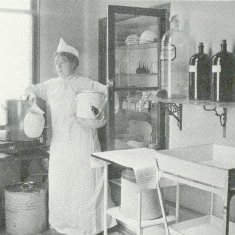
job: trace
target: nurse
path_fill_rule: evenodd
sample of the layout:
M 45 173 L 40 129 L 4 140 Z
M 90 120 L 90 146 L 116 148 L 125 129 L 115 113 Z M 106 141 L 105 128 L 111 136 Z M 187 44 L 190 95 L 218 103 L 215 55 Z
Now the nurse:
M 54 58 L 56 70 L 58 77 L 52 78 L 41 84 L 33 85 L 26 89 L 26 95 L 31 103 L 35 102 L 37 96 L 47 101 L 51 111 L 52 133 L 52 137 L 50 149 L 49 172 L 48 171 L 49 187 L 49 221 L 50 227 L 63 234 L 70 235 L 91 235 L 99 233 L 103 230 L 103 180 L 102 176 L 103 172 L 103 167 L 92 168 L 90 157 L 92 152 L 101 151 L 96 129 L 105 125 L 105 119 L 103 110 L 105 106 L 104 104 L 91 124 L 77 119 L 74 110 L 74 100 L 79 93 L 85 90 L 92 90 L 106 94 L 106 86 L 85 77 L 78 75 L 77 70 L 79 63 L 79 54 L 77 50 L 61 39 Z M 117 222 L 110 218 L 108 222 L 110 228 Z

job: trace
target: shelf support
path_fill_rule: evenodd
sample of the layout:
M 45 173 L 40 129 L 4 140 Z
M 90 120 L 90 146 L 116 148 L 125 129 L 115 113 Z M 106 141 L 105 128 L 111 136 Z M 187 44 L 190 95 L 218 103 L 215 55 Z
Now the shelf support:
M 169 115 L 173 116 L 177 121 L 177 124 L 180 130 L 182 130 L 182 106 L 183 108 L 182 104 L 176 105 L 178 104 L 172 103 L 167 103 L 165 104 L 167 109 L 168 109 Z
M 218 107 L 210 108 L 212 109 L 206 108 L 204 105 L 203 108 L 206 111 L 214 111 L 216 116 L 219 117 L 220 123 L 220 124 L 223 128 L 223 137 L 226 137 L 226 131 L 227 115 L 227 108 L 223 108 L 223 112 L 222 113 L 218 113 L 217 108 Z

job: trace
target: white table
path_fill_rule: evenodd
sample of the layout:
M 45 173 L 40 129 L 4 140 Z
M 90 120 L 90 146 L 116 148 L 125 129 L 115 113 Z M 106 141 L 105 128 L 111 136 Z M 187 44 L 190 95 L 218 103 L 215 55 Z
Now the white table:
M 169 230 L 171 235 L 235 235 L 235 224 L 230 222 L 229 221 L 229 212 L 231 199 L 234 194 L 235 188 L 232 184 L 235 180 L 235 147 L 212 144 L 206 144 L 204 145 L 192 146 L 168 150 L 154 151 L 149 149 L 143 148 L 128 150 L 111 151 L 91 154 L 95 157 L 107 162 L 118 164 L 127 167 L 114 158 L 118 155 L 125 157 L 125 151 L 132 152 L 134 159 L 136 154 L 138 155 L 142 155 L 144 160 L 146 156 L 155 156 L 160 170 L 161 177 L 168 179 L 179 184 L 184 184 L 201 189 L 206 191 L 211 192 L 211 206 L 210 215 L 195 219 L 175 224 L 168 227 L 164 216 L 166 232 L 168 234 Z M 215 193 L 223 199 L 223 220 L 213 216 L 213 197 Z M 139 226 L 138 234 L 141 234 L 141 216 L 139 216 L 138 226 Z M 105 172 L 105 189 L 107 190 L 107 166 Z M 107 191 L 105 193 L 105 197 L 107 200 Z M 141 193 L 139 196 L 139 200 L 141 200 Z M 105 207 L 105 216 L 107 211 Z M 159 189 L 159 184 L 157 186 Z M 107 227 L 105 223 L 105 228 Z
M 234 188 L 231 188 L 231 183 L 235 178 L 235 147 L 213 144 L 203 144 L 205 145 L 191 146 L 167 150 L 163 150 L 156 152 L 156 157 L 159 164 L 159 167 L 162 172 L 162 176 L 180 183 L 201 189 L 206 191 L 211 192 L 211 206 L 210 215 L 203 218 L 196 219 L 191 221 L 183 222 L 170 227 L 175 230 L 172 234 L 198 235 L 196 234 L 205 235 L 226 235 L 230 234 L 231 235 L 235 234 L 235 223 L 229 223 L 229 212 L 231 199 L 234 194 Z M 223 220 L 213 216 L 213 195 L 215 194 L 219 195 L 223 201 Z
M 141 190 L 138 194 L 138 217 L 137 221 L 126 217 L 121 213 L 119 207 L 113 208 L 107 208 L 108 181 L 108 168 L 106 163 L 104 171 L 104 203 L 104 220 L 104 235 L 107 235 L 107 221 L 106 217 L 109 215 L 129 225 L 136 231 L 138 235 L 142 235 L 144 229 L 157 225 L 164 224 L 165 228 L 157 227 L 156 229 L 158 230 L 156 234 L 164 234 L 169 235 L 168 223 L 176 220 L 175 216 L 166 216 L 160 189 L 160 186 L 158 170 L 156 159 L 154 157 L 154 161 L 156 165 L 157 176 L 156 185 L 157 190 L 163 217 L 159 219 L 144 221 L 141 218 L 141 205 L 142 195 Z M 137 155 L 139 160 L 141 156 L 142 161 L 145 162 L 147 157 L 153 156 L 154 151 L 146 148 L 142 148 L 140 149 L 132 149 L 112 151 L 102 152 L 93 153 L 92 156 L 108 163 L 112 163 L 117 164 L 126 168 L 135 168 L 136 161 Z M 172 186 L 172 183 L 169 183 L 169 180 L 166 180 L 166 186 Z M 132 159 L 132 162 L 123 160 L 123 159 Z M 161 186 L 165 183 L 161 182 Z M 180 210 L 176 209 L 177 213 Z

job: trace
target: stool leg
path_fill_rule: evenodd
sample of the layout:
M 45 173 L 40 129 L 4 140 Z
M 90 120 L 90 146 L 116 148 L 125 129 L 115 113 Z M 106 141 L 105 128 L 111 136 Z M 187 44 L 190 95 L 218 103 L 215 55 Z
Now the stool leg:
M 138 230 L 137 234 L 140 235 L 142 235 L 142 230 L 141 223 L 142 217 L 141 219 L 142 213 L 142 194 L 141 190 L 138 194 Z
M 159 180 L 157 183 L 157 190 L 160 203 L 162 214 L 164 222 L 164 224 L 166 235 L 169 235 L 169 231 L 167 223 L 166 215 L 164 206 L 162 198 L 161 189 L 160 191 Z
M 104 170 L 104 213 L 103 211 L 104 215 L 103 214 L 104 218 L 104 235 L 107 235 L 107 212 L 106 214 L 107 209 L 108 189 L 108 165 L 105 165 Z

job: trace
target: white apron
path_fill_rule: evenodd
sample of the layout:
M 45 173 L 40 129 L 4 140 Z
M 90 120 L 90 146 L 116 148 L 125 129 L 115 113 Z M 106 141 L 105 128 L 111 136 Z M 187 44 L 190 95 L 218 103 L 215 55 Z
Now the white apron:
M 49 220 L 50 226 L 59 232 L 68 235 L 90 235 L 100 233 L 103 229 L 103 168 L 91 168 L 90 161 L 91 152 L 100 151 L 100 146 L 97 135 L 96 129 L 92 129 L 78 122 L 73 111 L 73 101 L 79 91 L 85 89 L 104 89 L 104 86 L 87 78 L 83 77 L 76 79 L 76 77 L 68 80 L 64 80 L 59 78 L 50 80 L 44 83 L 32 87 L 32 90 L 40 97 L 46 99 L 50 106 L 51 112 L 52 127 L 53 135 L 50 148 L 49 173 Z M 109 227 L 115 226 L 116 221 L 110 219 L 109 223 Z

